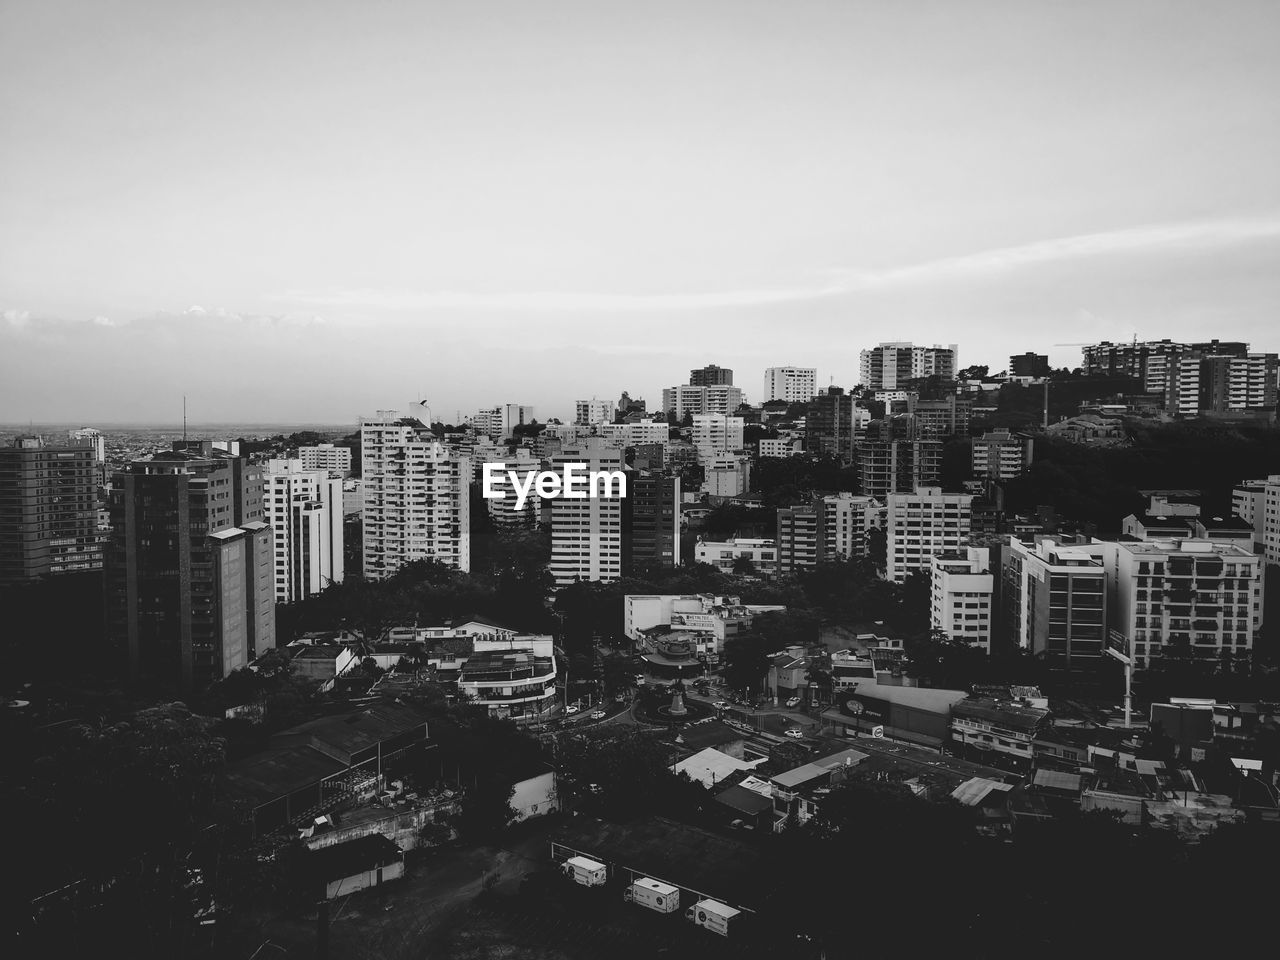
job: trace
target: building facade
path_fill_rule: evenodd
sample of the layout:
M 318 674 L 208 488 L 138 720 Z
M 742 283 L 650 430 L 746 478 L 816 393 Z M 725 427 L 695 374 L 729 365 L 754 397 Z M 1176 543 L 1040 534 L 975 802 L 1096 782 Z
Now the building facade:
M 741 388 L 726 384 L 708 386 L 698 385 L 680 385 L 663 389 L 663 409 L 669 421 L 679 423 L 686 415 L 709 414 L 734 414 L 742 404 L 744 399 Z
M 952 641 L 963 642 L 990 654 L 994 614 L 993 605 L 995 578 L 992 571 L 989 550 L 985 548 L 968 547 L 936 554 L 931 559 L 931 627 L 944 632 Z
M 845 464 L 853 461 L 855 440 L 855 399 L 838 387 L 830 387 L 823 393 L 813 396 L 808 402 L 805 418 L 805 451 L 813 455 L 835 457 Z
M 624 570 L 635 570 L 639 565 L 654 564 L 670 568 L 678 567 L 681 561 L 680 524 L 681 481 L 679 476 L 658 471 L 634 470 L 628 472 L 628 489 L 623 511 L 627 534 L 624 538 Z
M 1019 648 L 1063 666 L 1078 667 L 1098 663 L 1104 655 L 1105 632 L 1108 620 L 1108 580 L 1105 564 L 1105 547 L 1100 544 L 1061 544 L 1050 538 L 1039 538 L 1029 545 L 1010 535 L 1007 550 L 1003 551 L 1002 589 L 1009 632 Z
M 779 401 L 790 403 L 808 401 L 816 395 L 816 368 L 807 368 L 784 366 L 767 368 L 764 374 L 762 402 Z
M 402 417 L 396 411 L 380 411 L 377 416 L 361 418 L 363 567 L 365 579 L 382 579 L 392 575 L 407 562 L 433 558 L 460 571 L 470 570 L 470 499 L 471 463 L 468 457 L 450 452 L 420 420 Z
M 343 582 L 344 577 L 343 480 L 326 469 L 305 469 L 302 459 L 267 461 L 264 478 L 263 519 L 271 527 L 274 545 L 274 581 L 276 602 L 294 603 L 321 592 L 329 585 Z
M 38 437 L 19 437 L 7 446 L 0 447 L 0 584 L 102 569 L 105 537 L 99 526 L 101 466 L 96 454 L 97 442 L 93 437 L 50 446 Z
M 697 450 L 699 461 L 706 463 L 721 455 L 730 454 L 743 450 L 744 422 L 742 417 L 719 414 L 695 414 L 693 418 L 692 441 Z
M 113 524 L 106 565 L 107 634 L 133 679 L 147 677 L 197 691 L 275 646 L 275 553 L 271 528 L 263 521 L 263 470 L 235 456 L 213 457 L 177 452 L 137 461 L 113 478 L 109 507 Z
M 585 426 L 592 426 L 612 423 L 614 418 L 614 405 L 611 401 L 591 399 L 592 400 L 576 400 L 574 424 Z
M 552 539 L 550 570 L 558 587 L 578 581 L 611 581 L 623 576 L 623 496 L 596 496 L 582 499 L 554 498 L 550 504 L 551 531 Z M 563 475 L 566 463 L 580 464 L 585 472 L 624 470 L 623 452 L 598 438 L 588 438 L 578 443 L 564 446 L 550 461 L 552 469 Z
M 1033 439 L 1029 436 L 1001 428 L 972 439 L 971 452 L 971 466 L 973 475 L 980 479 L 1007 480 L 1020 476 L 1030 468 L 1033 456 Z
M 909 415 L 896 415 L 871 421 L 856 449 L 861 493 L 881 501 L 891 494 L 910 492 L 917 487 L 936 484 L 940 476 L 943 442 L 938 439 L 921 435 L 914 418 Z
M 934 555 L 959 549 L 968 545 L 971 529 L 973 494 L 944 493 L 940 487 L 921 486 L 911 493 L 890 494 L 886 500 L 887 578 L 901 583 L 911 572 L 928 572 Z
M 935 376 L 953 380 L 957 372 L 958 348 L 955 344 L 948 346 L 934 345 L 930 347 L 916 346 L 908 342 L 884 343 L 861 352 L 861 384 L 867 390 L 894 390 L 903 388 L 909 381 Z
M 350 478 L 352 471 L 352 450 L 346 446 L 337 446 L 331 443 L 323 443 L 316 445 L 298 447 L 298 457 L 304 470 L 318 470 L 325 471 L 334 476 L 342 478 Z
M 721 368 L 713 363 L 702 368 L 691 370 L 688 384 L 696 386 L 716 386 L 733 384 L 733 369 Z

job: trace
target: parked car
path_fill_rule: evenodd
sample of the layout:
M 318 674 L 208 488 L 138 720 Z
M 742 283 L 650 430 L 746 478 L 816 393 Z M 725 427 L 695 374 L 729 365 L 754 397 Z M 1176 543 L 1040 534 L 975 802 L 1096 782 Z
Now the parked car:
M 713 707 L 717 710 L 723 710 L 729 707 L 730 704 L 728 702 L 721 700 L 713 703 Z
M 785 701 L 788 708 L 795 708 L 799 706 L 801 702 L 801 698 L 797 696 L 796 697 L 792 697 Z
M 570 704 L 566 709 L 566 714 L 572 715 L 580 712 L 581 708 L 578 704 Z
M 606 716 L 606 712 L 602 710 L 598 710 L 593 712 L 589 717 L 593 720 L 603 720 Z
M 795 739 L 804 739 L 804 734 L 801 729 L 792 727 L 786 730 L 785 735 L 790 738 Z

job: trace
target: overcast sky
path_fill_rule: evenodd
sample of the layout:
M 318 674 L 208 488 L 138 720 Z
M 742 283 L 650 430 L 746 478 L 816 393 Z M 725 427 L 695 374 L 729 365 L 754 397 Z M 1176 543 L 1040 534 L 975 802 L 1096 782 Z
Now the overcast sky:
M 817 366 L 820 383 L 856 384 L 859 350 L 882 340 L 959 343 L 961 362 L 1004 368 L 1010 352 L 1047 351 L 1056 365 L 1079 363 L 1078 341 L 1158 337 L 1249 339 L 1256 349 L 1280 349 L 1280 2 L 855 2 L 851 0 L 459 0 L 245 0 L 0 0 L 0 421 L 178 420 L 185 391 L 195 420 L 346 422 L 422 395 L 444 419 L 502 402 L 533 403 L 540 418 L 571 415 L 573 399 L 630 392 L 658 405 L 661 391 L 708 361 L 729 367 L 752 400 L 768 365 Z

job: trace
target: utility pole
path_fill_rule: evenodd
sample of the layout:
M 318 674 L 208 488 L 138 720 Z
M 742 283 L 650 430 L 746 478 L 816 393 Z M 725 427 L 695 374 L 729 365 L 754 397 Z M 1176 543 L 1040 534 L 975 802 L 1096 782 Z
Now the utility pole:
M 1134 661 L 1130 649 L 1128 638 L 1118 630 L 1111 630 L 1106 649 L 1106 653 L 1123 664 L 1125 673 L 1124 710 L 1124 726 L 1126 730 L 1132 727 L 1131 719 L 1132 711 L 1132 682 Z

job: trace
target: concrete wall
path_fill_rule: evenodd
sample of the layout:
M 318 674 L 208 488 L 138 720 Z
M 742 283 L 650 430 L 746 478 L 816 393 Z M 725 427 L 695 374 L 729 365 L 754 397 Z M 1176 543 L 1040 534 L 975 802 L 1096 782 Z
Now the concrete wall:
M 377 885 L 379 881 L 379 869 L 374 869 L 339 880 L 332 881 L 327 885 L 326 896 L 330 899 L 340 896 L 344 896 L 353 892 Z M 380 868 L 382 882 L 400 878 L 404 871 L 404 864 L 399 860 Z
M 543 815 L 559 808 L 559 803 L 556 792 L 555 772 L 550 771 L 517 783 L 509 805 L 517 812 L 516 823 L 533 816 Z
M 445 820 L 458 814 L 461 808 L 458 800 L 450 800 L 438 804 L 402 811 L 388 809 L 385 817 L 367 820 L 345 826 L 340 823 L 336 829 L 319 834 L 306 841 L 308 848 L 313 850 L 376 833 L 384 835 L 396 842 L 402 850 L 408 851 L 418 847 L 418 832 L 424 825 Z

